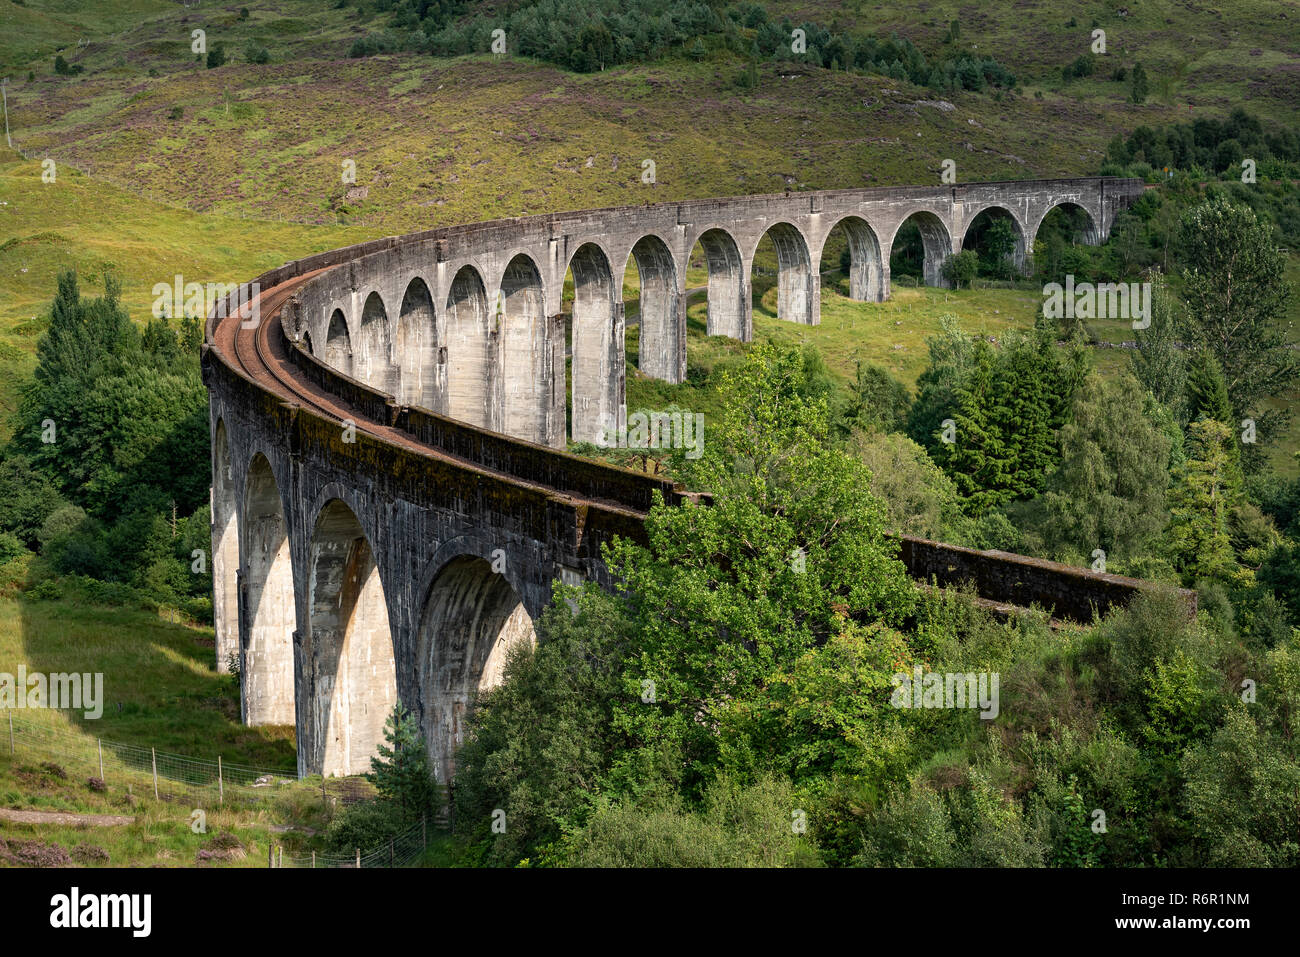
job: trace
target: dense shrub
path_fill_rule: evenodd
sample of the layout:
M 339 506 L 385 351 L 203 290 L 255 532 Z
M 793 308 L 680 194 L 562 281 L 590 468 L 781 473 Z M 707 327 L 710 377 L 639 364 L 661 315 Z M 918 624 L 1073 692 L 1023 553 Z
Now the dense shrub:
M 975 251 L 969 248 L 945 258 L 941 268 L 941 274 L 943 278 L 957 288 L 969 285 L 979 272 L 979 259 Z
M 885 507 L 887 528 L 903 534 L 938 540 L 950 540 L 961 535 L 966 525 L 961 514 L 959 496 L 951 481 L 934 463 L 921 447 L 901 433 L 882 433 L 858 435 L 850 447 L 870 473 L 870 491 Z
M 746 867 L 819 866 L 822 862 L 814 846 L 798 832 L 799 802 L 787 782 L 765 777 L 752 786 L 744 787 L 723 779 L 711 786 L 700 814 L 669 805 L 609 807 L 594 814 L 587 825 L 567 839 L 556 853 L 557 861 L 575 867 Z
M 386 845 L 406 828 L 407 822 L 399 808 L 389 802 L 375 800 L 355 803 L 336 814 L 327 827 L 324 837 L 327 847 L 335 853 L 350 854 L 359 849 L 364 853 L 368 850 Z
M 462 0 L 383 0 L 376 9 L 392 11 L 385 28 L 354 40 L 349 55 L 356 57 L 403 50 L 447 56 L 490 52 L 495 29 L 505 30 L 506 53 L 540 59 L 578 72 L 592 72 L 627 62 L 642 62 L 677 53 L 698 60 L 719 48 L 750 57 L 802 62 L 825 68 L 875 73 L 932 87 L 935 91 L 1005 89 L 1015 86 L 1016 77 L 998 62 L 957 46 L 947 50 L 942 58 L 932 63 L 908 40 L 894 35 L 887 38 L 834 32 L 812 22 L 771 21 L 762 5 L 742 2 L 720 11 L 716 5 L 703 2 L 676 3 L 665 0 L 583 0 L 577 3 L 554 0 L 528 0 L 512 5 L 504 14 L 494 11 L 458 18 L 469 6 Z M 755 79 L 752 65 L 737 85 L 752 89 Z M 804 31 L 804 47 L 797 53 L 792 39 L 795 28 Z

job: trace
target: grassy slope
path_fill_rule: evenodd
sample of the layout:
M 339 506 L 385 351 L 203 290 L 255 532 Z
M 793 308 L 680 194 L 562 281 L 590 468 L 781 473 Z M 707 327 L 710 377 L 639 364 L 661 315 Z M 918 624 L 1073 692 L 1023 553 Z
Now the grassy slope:
M 177 800 L 154 800 L 149 775 L 134 775 L 129 798 L 123 776 L 110 773 L 108 792 L 91 791 L 86 778 L 97 773 L 93 765 L 62 759 L 53 763 L 68 776 L 64 779 L 41 767 L 42 759 L 23 754 L 10 758 L 7 747 L 0 754 L 0 804 L 14 809 L 100 815 L 127 815 L 135 818 L 133 824 L 91 828 L 78 824 L 0 822 L 0 840 L 34 840 L 69 850 L 85 845 L 102 849 L 109 858 L 87 866 L 194 866 L 199 849 L 205 847 L 218 832 L 233 833 L 245 847 L 245 854 L 231 861 L 209 866 L 266 867 L 268 844 L 286 845 L 286 854 L 302 854 L 303 836 L 270 831 L 280 821 L 319 829 L 322 813 L 311 814 L 320 806 L 319 785 L 292 785 L 272 799 L 254 804 L 199 807 L 179 796 Z M 206 815 L 206 832 L 198 835 L 191 830 L 192 812 L 198 808 Z M 88 739 L 89 753 L 94 754 L 94 739 Z
M 1060 103 L 1022 98 L 1013 112 L 985 97 L 957 96 L 954 111 L 915 105 L 927 93 L 881 78 L 803 70 L 784 78 L 767 65 L 759 92 L 743 95 L 729 87 L 739 65 L 671 63 L 623 68 L 585 76 L 508 61 L 394 56 L 183 71 L 151 80 L 132 67 L 76 78 L 40 78 L 11 94 L 16 141 L 29 155 L 53 157 L 157 198 L 203 210 L 317 223 L 362 222 L 396 232 L 479 219 L 574 208 L 805 188 L 937 182 L 942 159 L 955 156 L 963 180 L 1018 178 L 1092 171 L 1123 117 L 1094 107 L 1072 108 L 1059 137 L 1029 137 L 1025 129 L 1063 125 Z M 341 181 L 341 163 L 356 161 L 356 187 Z M 645 159 L 656 163 L 656 184 L 640 182 Z M 1133 108 L 1135 118 L 1159 111 Z
M 1150 76 L 1152 97 L 1157 103 L 1222 113 L 1242 103 L 1269 115 L 1294 118 L 1300 110 L 1300 4 L 1292 0 L 1242 0 L 1226 5 L 1190 0 L 1145 0 L 1141 4 L 1115 0 L 1092 0 L 1066 5 L 1030 0 L 996 3 L 977 3 L 960 0 L 921 0 L 898 3 L 868 3 L 838 0 L 805 0 L 786 5 L 801 16 L 827 25 L 836 18 L 847 27 L 906 36 L 926 52 L 939 46 L 951 20 L 960 20 L 960 41 L 1010 65 L 1031 88 L 1059 88 L 1059 71 L 1054 82 L 1044 82 L 1042 77 L 1088 50 L 1094 25 L 1107 31 L 1106 74 L 1119 62 L 1142 61 Z M 1088 97 L 1095 83 L 1084 79 L 1070 86 L 1070 95 Z
M 74 825 L 0 823 L 0 838 L 57 843 L 68 849 L 87 843 L 107 851 L 111 866 L 188 866 L 219 830 L 237 835 L 248 854 L 213 866 L 265 866 L 268 844 L 284 845 L 286 854 L 303 857 L 323 848 L 320 833 L 338 806 L 373 790 L 362 782 L 330 780 L 328 810 L 323 802 L 320 779 L 292 780 L 296 759 L 293 727 L 247 727 L 239 722 L 237 683 L 214 671 L 212 629 L 168 622 L 151 613 L 72 601 L 29 601 L 16 592 L 22 569 L 9 564 L 0 587 L 0 671 L 13 675 L 21 664 L 31 673 L 102 672 L 104 705 L 100 719 L 86 719 L 82 712 L 27 709 L 13 712 L 19 726 L 47 725 L 52 733 L 35 752 L 18 736 L 17 755 L 10 755 L 7 719 L 0 715 L 0 806 L 31 810 L 136 816 L 133 825 L 85 828 Z M 176 782 L 172 754 L 213 762 L 219 754 L 227 764 L 270 769 L 277 783 L 271 789 L 226 788 L 224 805 L 211 789 L 192 790 Z M 144 770 L 124 766 L 105 745 L 105 792 L 92 791 L 86 779 L 100 776 L 97 740 L 158 749 L 161 799 L 155 799 L 146 750 Z M 205 811 L 207 832 L 197 835 L 190 828 L 193 809 Z M 272 826 L 296 828 L 293 832 L 271 831 Z M 43 767 L 48 761 L 58 766 L 55 774 Z
M 808 328 L 776 319 L 776 287 L 770 280 L 755 279 L 754 340 L 769 340 L 787 344 L 811 344 L 821 352 L 831 372 L 845 382 L 853 376 L 856 360 L 878 364 L 911 388 L 928 363 L 927 339 L 939 333 L 943 316 L 955 317 L 966 332 L 1000 339 L 1007 331 L 1031 327 L 1042 299 L 1038 287 L 984 288 L 953 290 L 894 285 L 890 301 L 878 304 L 857 302 L 847 298 L 847 280 L 837 272 L 822 276 L 822 325 Z M 671 404 L 710 415 L 718 411 L 711 383 L 700 389 L 688 384 L 674 386 L 643 377 L 629 369 L 628 409 L 656 409 Z M 710 374 L 742 354 L 745 347 L 732 339 L 706 336 L 706 301 L 702 290 L 692 294 L 688 308 L 688 365 Z M 1300 447 L 1300 421 L 1293 421 L 1287 435 L 1270 450 L 1270 461 L 1280 476 L 1300 476 L 1300 462 L 1293 453 Z M 1127 320 L 1093 320 L 1087 324 L 1090 334 L 1103 343 L 1132 342 L 1136 336 Z M 1131 348 L 1095 348 L 1091 354 L 1095 367 L 1105 375 L 1131 369 Z M 1300 342 L 1300 292 L 1290 302 L 1289 319 Z M 1288 280 L 1300 291 L 1300 255 L 1289 257 Z M 1298 407 L 1300 391 L 1293 391 L 1276 399 L 1274 405 Z M 636 352 L 637 328 L 629 327 L 629 354 Z M 634 315 L 636 300 L 628 299 L 628 313 Z M 701 285 L 702 277 L 687 284 Z
M 956 109 L 937 109 L 931 93 L 893 80 L 766 63 L 756 92 L 734 89 L 739 63 L 724 57 L 697 64 L 680 58 L 579 76 L 515 58 L 394 56 L 347 60 L 351 39 L 384 24 L 356 10 L 302 0 L 251 0 L 246 21 L 235 6 L 189 8 L 138 0 L 109 13 L 83 0 L 0 0 L 0 15 L 17 28 L 0 54 L 14 66 L 9 105 L 17 143 L 34 162 L 0 158 L 0 239 L 0 363 L 22 376 L 59 266 L 77 264 L 94 290 L 108 264 L 122 274 L 132 315 L 145 316 L 151 286 L 178 273 L 203 281 L 242 278 L 294 255 L 375 235 L 489 217 L 596 205 L 773 190 L 935 181 L 941 159 L 954 156 L 962 180 L 1092 172 L 1111 135 L 1136 126 L 1247 105 L 1268 118 L 1294 121 L 1300 102 L 1297 0 L 1246 0 L 1230 18 L 1205 4 L 1152 2 L 1121 17 L 1115 3 L 1090 3 L 1066 12 L 1040 0 L 990 5 L 944 2 L 900 4 L 776 3 L 768 10 L 845 29 L 906 35 L 932 58 L 942 52 L 949 21 L 961 20 L 960 44 L 1017 70 L 1024 90 L 1019 96 L 946 95 Z M 905 289 L 883 307 L 851 303 L 827 289 L 821 329 L 784 328 L 757 309 L 757 334 L 819 344 L 833 369 L 847 375 L 857 354 L 884 365 L 909 384 L 925 362 L 924 339 L 949 310 L 970 328 L 994 330 L 1033 314 L 1032 297 L 1003 290 L 969 294 Z M 1095 77 L 1062 85 L 1058 69 L 1087 48 L 1093 25 L 1107 29 L 1109 50 Z M 1144 61 L 1154 93 L 1146 106 L 1126 102 L 1127 86 L 1104 79 L 1115 65 Z M 699 303 L 692 308 L 691 362 L 706 368 L 736 347 L 704 341 Z M 196 28 L 227 48 L 232 63 L 207 71 L 188 46 Z M 53 76 L 48 62 L 58 47 L 87 72 L 75 78 Z M 675 391 L 645 381 L 631 384 L 633 401 L 664 399 Z M 60 163 L 58 184 L 40 185 L 34 160 L 48 155 Z M 264 67 L 241 62 L 249 40 L 268 46 L 274 61 Z M 641 160 L 656 161 L 657 184 L 641 183 Z M 355 187 L 339 176 L 345 158 L 357 162 Z M 1098 364 L 1113 369 L 1125 354 L 1102 350 Z M 331 227 L 308 231 L 278 223 L 282 219 Z M 13 406 L 12 388 L 0 389 L 0 407 Z M 625 281 L 626 295 L 635 296 L 635 269 Z M 1099 329 L 1103 338 L 1127 338 L 1122 330 Z
M 292 728 L 246 727 L 239 722 L 237 689 L 232 679 L 216 673 L 211 628 L 197 628 L 163 620 L 155 613 L 118 608 L 96 607 L 79 602 L 29 601 L 15 596 L 11 586 L 0 600 L 0 671 L 13 674 L 20 663 L 33 672 L 103 672 L 105 705 L 102 717 L 95 721 L 52 711 L 25 711 L 24 721 L 49 721 L 56 729 L 133 744 L 215 760 L 217 753 L 240 763 L 262 767 L 293 769 L 295 762 Z
M 75 50 L 84 50 L 91 45 L 109 45 L 113 40 L 113 35 L 144 20 L 176 11 L 176 4 L 167 0 L 113 0 L 109 2 L 85 2 L 81 0 L 25 0 L 21 4 L 5 1 L 0 6 L 0 65 L 9 68 L 38 58 L 52 60 L 56 52 L 63 50 L 65 55 Z
M 239 724 L 237 692 L 231 680 L 214 672 L 211 629 L 171 624 L 150 613 L 61 602 L 35 602 L 13 597 L 11 586 L 0 600 L 0 670 L 14 675 L 21 664 L 30 672 L 101 672 L 104 677 L 103 717 L 88 721 L 81 712 L 26 710 L 14 712 L 16 722 L 47 724 L 57 735 L 57 753 L 9 752 L 7 725 L 0 725 L 0 805 L 31 810 L 136 816 L 133 825 L 86 829 L 73 825 L 0 823 L 0 838 L 58 843 L 68 850 L 85 843 L 107 851 L 109 865 L 193 864 L 197 852 L 218 830 L 234 832 L 251 852 L 231 865 L 264 865 L 267 842 L 285 840 L 268 832 L 272 822 L 320 823 L 319 785 L 291 785 L 264 801 L 250 804 L 233 800 L 224 808 L 184 793 L 168 800 L 167 759 L 163 757 L 162 801 L 153 800 L 151 776 L 121 767 L 107 750 L 107 792 L 94 792 L 86 779 L 98 775 L 97 738 L 213 761 L 219 753 L 228 762 L 292 770 L 295 760 L 292 728 L 249 728 Z M 190 813 L 197 805 L 208 814 L 206 835 L 190 831 Z M 63 776 L 41 768 L 51 759 Z
M 41 164 L 0 148 L 0 371 L 0 435 L 7 435 L 9 413 L 16 400 L 16 388 L 34 365 L 34 347 L 44 327 L 58 271 L 71 266 L 79 271 L 83 294 L 102 294 L 105 271 L 114 272 L 122 283 L 124 301 L 132 317 L 139 320 L 149 317 L 154 283 L 170 283 L 178 272 L 189 282 L 240 282 L 295 257 L 374 237 L 374 229 L 306 227 L 284 223 L 253 224 L 229 217 L 199 214 L 146 201 L 66 167 L 58 170 L 54 184 L 41 183 Z
M 724 58 L 699 63 L 673 59 L 583 76 L 513 58 L 467 57 L 448 61 L 413 55 L 346 60 L 350 39 L 382 24 L 362 21 L 354 8 L 323 9 L 307 0 L 257 0 L 246 22 L 230 7 L 171 11 L 67 55 L 87 71 L 75 79 L 51 75 L 47 60 L 21 65 L 10 93 L 16 142 L 31 155 L 49 155 L 145 193 L 199 209 L 311 222 L 363 221 L 392 232 L 494 216 L 599 205 L 798 188 L 935 182 L 942 159 L 954 157 L 962 180 L 1091 172 L 1111 135 L 1136 125 L 1187 116 L 1188 107 L 1220 114 L 1243 101 L 1270 117 L 1296 117 L 1296 85 L 1283 82 L 1300 68 L 1299 3 L 1248 1 L 1230 24 L 1208 7 L 1157 3 L 1124 20 L 1086 4 L 1074 29 L 1055 4 L 1026 0 L 991 10 L 970 5 L 918 3 L 851 9 L 815 4 L 769 4 L 769 8 L 883 33 L 895 28 L 936 56 L 947 21 L 961 13 L 962 41 L 1007 63 L 1021 75 L 1026 94 L 999 102 L 985 95 L 951 94 L 952 112 L 916 104 L 932 94 L 889 79 L 765 64 L 760 89 L 745 94 L 732 87 L 740 61 Z M 1126 103 L 1127 86 L 1097 77 L 1060 87 L 1059 68 L 1084 51 L 1092 15 L 1112 33 L 1103 71 L 1141 55 L 1153 72 L 1153 101 L 1141 107 Z M 206 71 L 189 50 L 189 31 L 200 26 L 240 62 L 248 39 L 267 44 L 276 60 L 265 67 L 238 62 Z M 339 177 L 344 158 L 358 163 L 355 190 Z M 657 185 L 640 183 L 641 161 L 656 161 Z M 1157 79 L 1182 74 L 1164 98 Z M 39 73 L 29 84 L 23 65 Z

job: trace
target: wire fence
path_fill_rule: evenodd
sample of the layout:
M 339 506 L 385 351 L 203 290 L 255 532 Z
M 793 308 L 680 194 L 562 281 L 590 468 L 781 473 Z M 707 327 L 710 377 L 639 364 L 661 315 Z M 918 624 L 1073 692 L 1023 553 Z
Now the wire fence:
M 91 742 L 85 734 L 54 726 L 46 721 L 28 719 L 9 710 L 0 722 L 0 755 L 40 762 L 44 771 L 60 777 L 85 779 L 92 791 L 107 792 L 111 787 L 132 796 L 197 808 L 234 808 L 254 806 L 283 794 L 286 786 L 307 787 L 297 771 L 202 759 L 99 738 Z M 446 824 L 445 815 L 417 822 L 384 842 L 349 854 L 326 853 L 286 854 L 283 846 L 270 845 L 268 852 L 268 867 L 400 867 L 413 863 L 427 849 L 429 828 Z M 319 795 L 327 808 L 361 801 L 371 793 L 367 785 L 354 778 L 321 778 Z
M 428 847 L 428 821 L 424 820 L 409 827 L 389 840 L 366 851 L 358 849 L 353 855 L 323 854 L 314 852 L 309 855 L 289 855 L 279 854 L 274 861 L 275 867 L 318 868 L 366 868 L 407 866 L 420 857 Z
M 226 762 L 220 757 L 213 761 L 97 738 L 92 746 L 84 734 L 52 726 L 47 722 L 16 717 L 10 710 L 0 728 L 0 742 L 15 759 L 21 753 L 56 760 L 67 775 L 86 776 L 93 790 L 106 789 L 110 783 L 128 788 L 130 793 L 151 794 L 158 800 L 186 802 L 198 807 L 262 801 L 279 785 L 300 780 L 297 770 L 259 767 Z

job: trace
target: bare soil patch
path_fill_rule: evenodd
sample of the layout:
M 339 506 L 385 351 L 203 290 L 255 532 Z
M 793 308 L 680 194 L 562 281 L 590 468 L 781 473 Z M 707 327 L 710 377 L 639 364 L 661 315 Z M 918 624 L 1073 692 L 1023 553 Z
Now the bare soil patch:
M 135 818 L 131 816 L 21 810 L 0 808 L 0 820 L 23 824 L 51 824 L 69 826 L 87 826 L 104 827 L 128 825 L 134 823 Z

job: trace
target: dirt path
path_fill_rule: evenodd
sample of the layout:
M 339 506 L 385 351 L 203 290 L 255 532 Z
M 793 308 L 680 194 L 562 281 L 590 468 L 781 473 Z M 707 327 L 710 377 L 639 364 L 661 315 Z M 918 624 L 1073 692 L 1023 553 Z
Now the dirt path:
M 0 821 L 28 824 L 46 824 L 107 827 L 133 824 L 136 818 L 129 816 L 17 810 L 0 808 Z

